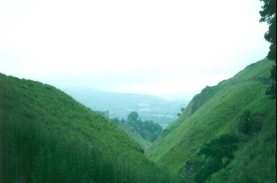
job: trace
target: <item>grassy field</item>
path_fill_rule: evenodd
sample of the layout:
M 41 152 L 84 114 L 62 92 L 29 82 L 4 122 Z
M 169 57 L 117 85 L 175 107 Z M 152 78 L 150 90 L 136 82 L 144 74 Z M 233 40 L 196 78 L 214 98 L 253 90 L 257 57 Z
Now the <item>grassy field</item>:
M 276 121 L 276 100 L 271 100 L 265 94 L 269 82 L 270 69 L 274 63 L 267 60 L 263 60 L 248 66 L 232 78 L 221 82 L 216 86 L 210 87 L 206 87 L 200 94 L 196 95 L 186 108 L 182 115 L 174 122 L 167 127 L 162 134 L 160 139 L 152 144 L 146 151 L 148 157 L 159 164 L 165 166 L 184 177 L 189 182 L 194 182 L 194 177 L 205 163 L 205 158 L 197 155 L 201 147 L 206 143 L 225 134 L 232 134 L 237 135 L 240 139 L 239 148 L 235 153 L 235 157 L 228 166 L 213 174 L 205 181 L 214 183 L 231 182 L 237 183 L 240 182 L 276 182 Z M 250 110 L 253 117 L 257 121 L 262 125 L 261 131 L 248 135 L 243 134 L 238 130 L 241 117 L 246 110 Z
M 73 182 L 84 183 L 106 183 L 111 182 L 118 183 L 165 182 L 179 182 L 174 174 L 171 173 L 166 169 L 156 165 L 147 159 L 139 145 L 122 130 L 112 123 L 100 115 L 77 102 L 71 97 L 60 90 L 48 85 L 37 82 L 4 75 L 0 73 L 0 167 L 0 182 L 55 183 Z

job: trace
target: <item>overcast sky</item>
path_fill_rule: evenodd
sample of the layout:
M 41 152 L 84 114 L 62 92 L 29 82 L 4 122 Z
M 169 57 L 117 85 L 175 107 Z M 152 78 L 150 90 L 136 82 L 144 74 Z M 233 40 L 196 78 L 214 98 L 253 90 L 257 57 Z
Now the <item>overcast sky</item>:
M 258 0 L 200 0 L 194 1 L 176 0 L 45 0 L 0 0 L 0 72 L 22 78 L 30 79 L 54 85 L 60 88 L 67 86 L 92 87 L 108 91 L 113 91 L 152 94 L 162 96 L 172 96 L 178 98 L 190 99 L 207 85 L 212 86 L 223 80 L 233 76 L 248 65 L 264 58 L 267 54 L 269 45 L 262 37 L 268 28 L 267 24 L 259 22 L 262 3 Z

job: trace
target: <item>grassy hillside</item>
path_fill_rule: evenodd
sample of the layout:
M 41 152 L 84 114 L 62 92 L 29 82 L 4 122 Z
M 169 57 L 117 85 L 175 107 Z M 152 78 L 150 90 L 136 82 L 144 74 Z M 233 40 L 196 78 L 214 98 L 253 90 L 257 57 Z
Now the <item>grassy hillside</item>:
M 151 142 L 148 141 L 141 136 L 134 128 L 134 127 L 129 124 L 130 123 L 124 122 L 126 123 L 122 123 L 118 125 L 121 129 L 122 129 L 134 139 L 139 144 L 141 148 L 145 150 L 145 149 L 151 145 Z
M 234 153 L 235 157 L 227 166 L 210 176 L 207 182 L 219 183 L 224 182 L 244 183 L 247 182 L 276 182 L 276 147 L 276 100 L 271 100 L 265 94 L 266 89 L 271 81 L 268 80 L 273 62 L 267 60 L 263 60 L 248 66 L 232 78 L 221 82 L 217 86 L 207 87 L 199 94 L 194 97 L 181 116 L 164 130 L 159 140 L 153 143 L 146 151 L 147 156 L 159 164 L 163 165 L 185 177 L 189 182 L 194 182 L 194 178 L 207 163 L 204 157 L 198 155 L 198 153 L 205 143 L 209 143 L 211 139 L 215 139 L 225 134 L 233 134 L 240 138 L 239 149 Z M 261 129 L 252 133 L 244 134 L 239 130 L 243 113 L 248 110 L 251 111 L 252 117 L 258 124 L 261 124 Z
M 142 150 L 137 143 L 122 130 L 112 123 L 107 120 L 103 117 L 80 104 L 63 92 L 51 86 L 28 80 L 23 80 L 13 77 L 0 74 L 0 182 L 4 182 L 53 183 L 75 182 L 82 183 L 99 183 L 118 182 L 122 183 L 161 182 L 175 182 L 172 175 L 165 169 L 157 166 L 145 157 Z
M 163 129 L 158 123 L 154 123 L 153 121 L 143 121 L 140 119 L 132 119 L 128 117 L 128 119 L 127 120 L 121 119 L 123 120 L 119 120 L 116 118 L 111 120 L 111 121 L 122 129 L 131 136 L 134 140 L 138 142 L 138 143 L 141 147 L 144 150 L 152 144 L 159 136 Z M 137 115 L 135 118 L 138 118 L 138 114 L 139 113 L 133 112 L 129 115 L 133 114 Z

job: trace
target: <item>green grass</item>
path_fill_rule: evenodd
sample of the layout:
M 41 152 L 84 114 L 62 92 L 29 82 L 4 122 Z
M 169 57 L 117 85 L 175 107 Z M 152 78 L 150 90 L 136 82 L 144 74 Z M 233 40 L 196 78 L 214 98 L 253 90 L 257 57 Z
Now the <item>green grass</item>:
M 37 82 L 4 75 L 0 73 L 0 182 L 54 183 L 59 182 L 102 183 L 112 182 L 117 183 L 138 183 L 145 182 L 154 183 L 179 182 L 174 174 L 148 160 L 139 145 L 122 130 L 112 123 L 100 115 L 77 102 L 74 99 L 63 92 L 51 86 Z
M 138 134 L 132 133 L 130 133 L 130 136 L 136 141 L 137 141 L 141 148 L 144 149 L 148 148 L 151 144 L 151 143 L 147 141 Z
M 154 123 L 153 121 L 142 121 L 141 119 L 137 120 L 134 120 L 134 121 L 130 119 L 126 120 L 123 119 L 119 121 L 116 117 L 115 119 L 111 119 L 111 121 L 122 129 L 134 139 L 140 146 L 143 150 L 144 150 L 149 147 L 152 143 L 154 141 L 158 138 L 163 129 L 162 128 L 158 123 Z
M 266 89 L 269 85 L 263 83 L 264 79 L 260 78 L 269 78 L 270 72 L 273 62 L 263 60 L 247 67 L 232 78 L 221 82 L 216 86 L 206 88 L 192 100 L 178 120 L 174 122 L 165 129 L 160 140 L 153 143 L 146 151 L 147 156 L 154 161 L 185 177 L 188 181 L 193 182 L 193 178 L 197 171 L 188 172 L 187 169 L 189 163 L 199 164 L 204 163 L 204 158 L 196 156 L 203 144 L 224 134 L 236 134 L 242 136 L 238 131 L 238 126 L 239 118 L 246 109 L 251 110 L 253 114 L 260 116 L 264 119 L 261 132 L 246 139 L 242 139 L 239 148 L 235 153 L 236 156 L 230 165 L 216 173 L 209 179 L 209 182 L 274 182 L 276 177 L 276 151 L 275 153 L 276 137 L 275 123 L 276 115 L 276 100 L 271 100 L 265 94 Z
M 136 131 L 135 130 L 133 127 L 134 126 L 129 125 L 128 123 L 124 123 L 124 124 L 117 125 L 122 129 L 128 134 L 138 143 L 140 147 L 144 150 L 150 146 L 151 144 L 152 143 L 146 140 Z

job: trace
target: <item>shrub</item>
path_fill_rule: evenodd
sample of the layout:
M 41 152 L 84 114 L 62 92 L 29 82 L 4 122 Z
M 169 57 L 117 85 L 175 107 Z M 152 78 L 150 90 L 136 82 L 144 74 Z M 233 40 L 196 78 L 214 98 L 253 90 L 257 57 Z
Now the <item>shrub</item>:
M 243 114 L 242 116 L 241 114 L 240 120 L 238 126 L 239 131 L 244 134 L 249 136 L 257 133 L 261 131 L 262 127 L 262 122 L 263 120 L 257 115 L 251 114 L 253 113 L 249 110 L 245 110 Z

